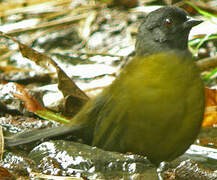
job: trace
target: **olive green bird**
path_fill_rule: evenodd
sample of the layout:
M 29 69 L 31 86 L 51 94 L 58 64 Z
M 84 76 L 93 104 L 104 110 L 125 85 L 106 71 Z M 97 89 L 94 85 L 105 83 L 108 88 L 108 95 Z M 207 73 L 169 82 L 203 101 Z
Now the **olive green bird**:
M 88 102 L 76 116 L 72 120 L 70 125 L 61 127 L 27 132 L 10 137 L 5 138 L 6 146 L 14 146 L 30 142 L 44 138 L 49 138 L 61 135 L 70 134 L 74 134 L 83 139 L 85 143 L 94 146 L 107 150 L 124 153 L 129 152 L 145 156 L 153 163 L 157 165 L 163 161 L 169 161 L 184 153 L 194 141 L 199 132 L 204 112 L 204 86 L 200 77 L 200 73 L 187 47 L 188 37 L 191 28 L 202 21 L 192 20 L 188 18 L 186 12 L 176 7 L 163 7 L 148 14 L 140 26 L 136 44 L 136 56 L 124 69 L 116 80 L 100 94 L 96 97 Z

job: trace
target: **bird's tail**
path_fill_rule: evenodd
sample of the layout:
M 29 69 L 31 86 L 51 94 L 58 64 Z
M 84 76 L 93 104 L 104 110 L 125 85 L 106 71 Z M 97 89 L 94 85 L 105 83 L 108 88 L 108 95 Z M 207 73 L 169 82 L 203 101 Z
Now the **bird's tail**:
M 60 126 L 62 127 L 58 127 L 47 129 L 43 129 L 35 130 L 27 132 L 25 132 L 12 136 L 8 137 L 4 137 L 6 147 L 10 147 L 25 144 L 33 142 L 38 140 L 42 140 L 42 139 L 55 137 L 68 134 L 77 130 L 81 129 L 83 127 L 81 126 L 72 126 L 74 127 L 68 126 Z

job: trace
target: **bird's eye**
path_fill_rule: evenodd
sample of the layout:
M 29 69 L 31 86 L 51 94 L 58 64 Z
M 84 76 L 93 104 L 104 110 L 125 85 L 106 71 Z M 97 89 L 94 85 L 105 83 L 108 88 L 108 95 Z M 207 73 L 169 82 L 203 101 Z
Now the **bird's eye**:
M 173 23 L 172 19 L 168 18 L 167 17 L 164 21 L 164 25 L 170 28 L 173 24 Z

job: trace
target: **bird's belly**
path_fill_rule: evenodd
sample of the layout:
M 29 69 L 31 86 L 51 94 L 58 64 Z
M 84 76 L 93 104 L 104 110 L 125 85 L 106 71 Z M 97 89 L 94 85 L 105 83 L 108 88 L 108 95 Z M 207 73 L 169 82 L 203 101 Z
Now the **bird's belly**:
M 200 127 L 203 110 L 202 103 L 199 102 L 201 98 L 201 93 L 196 93 L 192 94 L 190 89 L 186 88 L 179 92 L 174 92 L 174 94 L 163 89 L 158 89 L 157 92 L 152 91 L 152 93 L 148 96 L 149 98 L 145 97 L 146 104 L 143 104 L 143 108 L 139 109 L 132 110 L 132 112 L 138 112 L 136 113 L 128 114 L 128 118 L 131 120 L 126 121 L 124 134 L 122 139 L 127 140 L 124 142 L 120 142 L 123 147 L 126 151 L 133 152 L 138 154 L 145 155 L 153 162 L 159 163 L 164 160 L 170 160 L 180 155 L 192 144 L 194 139 L 198 132 Z M 198 101 L 189 101 L 188 98 L 198 99 Z M 138 108 L 139 105 L 135 105 L 136 101 L 131 108 Z

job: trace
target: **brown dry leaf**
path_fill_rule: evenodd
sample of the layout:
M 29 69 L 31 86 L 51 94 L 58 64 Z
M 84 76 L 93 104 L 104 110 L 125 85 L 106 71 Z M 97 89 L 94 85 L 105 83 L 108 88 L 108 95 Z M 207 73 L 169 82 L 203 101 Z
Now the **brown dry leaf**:
M 205 89 L 206 95 L 206 105 L 204 119 L 202 125 L 204 127 L 209 127 L 215 125 L 213 124 L 217 124 L 217 90 L 215 89 L 211 89 L 206 87 Z
M 46 109 L 39 104 L 37 100 L 33 97 L 26 91 L 25 92 L 24 86 L 14 83 L 15 84 L 17 89 L 20 93 L 21 94 L 15 93 L 13 95 L 24 102 L 24 105 L 26 109 L 34 113 L 40 117 L 47 120 L 52 121 L 50 120 L 62 123 L 69 123 L 70 121 L 65 117 L 60 114 L 56 113 L 53 112 Z
M 64 97 L 66 97 L 71 96 L 76 98 L 74 99 L 78 99 L 84 102 L 83 104 L 88 101 L 90 99 L 89 98 L 67 75 L 57 64 L 55 61 L 46 55 L 39 52 L 21 43 L 14 38 L 2 32 L 0 32 L 0 36 L 2 36 L 10 39 L 19 45 L 19 48 L 23 56 L 33 61 L 38 65 L 44 68 L 48 69 L 50 64 L 54 66 L 57 72 L 58 76 L 58 86 L 59 90 L 63 93 Z
M 32 112 L 36 112 L 40 110 L 45 110 L 45 108 L 40 105 L 34 97 L 33 97 L 26 91 L 25 90 L 23 86 L 15 83 L 16 85 L 17 90 L 21 93 L 19 94 L 13 94 L 15 97 L 23 101 L 24 103 L 25 108 L 30 111 Z
M 13 175 L 6 169 L 2 167 L 0 167 L 0 180 L 14 180 L 15 179 Z

